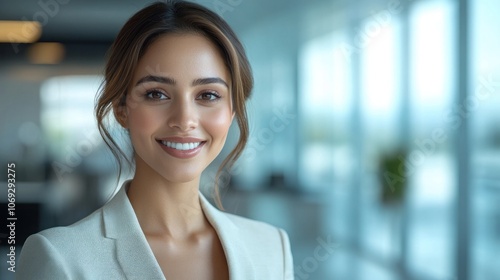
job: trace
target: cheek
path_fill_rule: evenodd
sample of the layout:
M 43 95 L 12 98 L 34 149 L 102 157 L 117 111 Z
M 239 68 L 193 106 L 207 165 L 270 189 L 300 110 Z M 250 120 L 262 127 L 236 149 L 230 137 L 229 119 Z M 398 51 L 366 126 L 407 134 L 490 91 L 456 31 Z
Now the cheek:
M 149 133 L 153 131 L 160 125 L 161 119 L 161 114 L 157 110 L 153 110 L 150 108 L 146 108 L 142 106 L 137 106 L 129 109 L 128 119 L 129 131 L 131 135 L 146 133 Z
M 223 110 L 215 110 L 207 114 L 207 116 L 202 118 L 204 127 L 211 135 L 215 140 L 218 138 L 223 138 L 220 140 L 224 140 L 228 132 L 230 126 L 232 122 L 232 113 L 228 108 Z

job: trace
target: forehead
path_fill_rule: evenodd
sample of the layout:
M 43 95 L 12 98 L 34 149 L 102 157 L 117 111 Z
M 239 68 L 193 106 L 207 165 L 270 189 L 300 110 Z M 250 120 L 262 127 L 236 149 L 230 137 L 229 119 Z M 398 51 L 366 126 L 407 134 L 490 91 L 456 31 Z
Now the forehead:
M 135 70 L 134 80 L 140 79 L 143 75 L 159 75 L 172 77 L 177 80 L 188 79 L 194 79 L 202 77 L 219 77 L 224 79 L 229 82 L 230 77 L 229 72 L 218 48 L 207 38 L 202 35 L 191 33 L 185 34 L 171 34 L 163 35 L 155 40 L 148 48 L 140 60 Z

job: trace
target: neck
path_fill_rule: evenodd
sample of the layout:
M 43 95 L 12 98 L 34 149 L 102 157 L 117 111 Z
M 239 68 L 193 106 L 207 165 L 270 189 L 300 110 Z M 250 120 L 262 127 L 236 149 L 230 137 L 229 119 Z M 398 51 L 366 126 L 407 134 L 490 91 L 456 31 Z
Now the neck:
M 150 168 L 138 163 L 134 177 L 131 182 L 127 194 L 138 219 L 140 225 L 145 235 L 161 236 L 179 240 L 187 239 L 203 230 L 207 227 L 208 223 L 201 207 L 198 191 L 199 181 L 199 177 L 190 182 L 177 183 L 168 181 Z

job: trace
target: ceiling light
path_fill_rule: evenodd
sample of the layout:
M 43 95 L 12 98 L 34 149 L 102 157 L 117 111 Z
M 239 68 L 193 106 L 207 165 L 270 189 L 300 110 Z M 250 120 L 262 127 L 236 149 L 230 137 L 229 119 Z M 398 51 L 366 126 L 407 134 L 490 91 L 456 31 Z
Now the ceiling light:
M 62 61 L 64 57 L 65 53 L 65 49 L 63 44 L 59 43 L 37 43 L 30 46 L 28 50 L 28 57 L 31 63 L 36 64 L 56 64 Z
M 32 43 L 37 41 L 40 37 L 42 32 L 42 28 L 40 23 L 36 21 L 0 21 L 0 42 L 7 43 Z

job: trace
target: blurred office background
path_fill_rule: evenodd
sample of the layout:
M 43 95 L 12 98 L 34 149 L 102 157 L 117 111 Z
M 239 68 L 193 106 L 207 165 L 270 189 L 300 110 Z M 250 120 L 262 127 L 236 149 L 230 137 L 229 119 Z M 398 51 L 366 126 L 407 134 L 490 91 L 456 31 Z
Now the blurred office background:
M 303 1 L 200 0 L 196 1 L 218 12 L 233 26 L 246 47 L 254 71 L 255 87 L 249 106 L 251 129 L 250 142 L 236 169 L 222 180 L 230 183 L 222 192 L 227 211 L 268 222 L 286 229 L 290 236 L 297 279 L 342 279 L 489 280 L 500 279 L 500 108 L 500 2 L 493 0 L 325 0 Z M 2 225 L 7 220 L 6 163 L 15 162 L 17 175 L 17 257 L 27 235 L 48 227 L 72 224 L 103 204 L 116 186 L 116 166 L 96 130 L 93 112 L 95 94 L 99 86 L 106 50 L 125 21 L 149 1 L 46 0 L 10 1 L 1 0 L 0 20 L 35 21 L 40 23 L 22 26 L 20 38 L 10 35 L 11 28 L 0 24 L 0 105 L 1 211 Z M 1 227 L 0 279 L 11 279 L 13 274 L 7 271 L 6 227 Z M 215 168 L 210 168 L 204 175 L 202 189 L 208 193 Z M 21 38 L 33 43 L 12 43 Z M 234 135 L 227 140 L 229 146 L 236 141 Z

